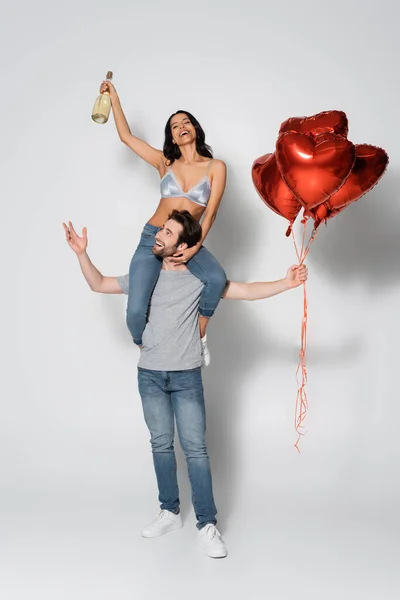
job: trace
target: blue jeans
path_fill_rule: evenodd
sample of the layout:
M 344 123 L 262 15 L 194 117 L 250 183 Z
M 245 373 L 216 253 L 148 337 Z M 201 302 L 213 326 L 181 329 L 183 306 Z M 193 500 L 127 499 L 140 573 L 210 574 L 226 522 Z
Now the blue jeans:
M 179 371 L 156 371 L 138 368 L 138 384 L 143 406 L 144 417 L 150 432 L 154 466 L 157 479 L 161 509 L 165 509 L 177 514 L 179 510 L 179 492 L 177 478 L 177 467 L 174 449 L 174 416 L 176 421 L 180 443 L 186 458 L 192 493 L 192 500 L 197 520 L 197 528 L 200 529 L 209 523 L 216 524 L 216 509 L 213 497 L 211 473 L 205 438 L 206 425 L 205 408 L 201 372 L 201 368 Z
M 163 261 L 151 252 L 155 242 L 155 236 L 160 228 L 146 224 L 142 232 L 140 242 L 131 261 L 129 272 L 129 290 L 127 306 L 127 325 L 132 336 L 135 344 L 142 345 L 142 335 L 146 325 L 148 308 L 151 296 L 158 279 Z M 186 265 L 190 272 L 204 283 L 204 288 L 201 295 L 199 306 L 199 314 L 206 317 L 211 317 L 218 305 L 227 282 L 226 274 L 218 262 L 208 250 L 202 246 L 195 256 L 190 259 Z

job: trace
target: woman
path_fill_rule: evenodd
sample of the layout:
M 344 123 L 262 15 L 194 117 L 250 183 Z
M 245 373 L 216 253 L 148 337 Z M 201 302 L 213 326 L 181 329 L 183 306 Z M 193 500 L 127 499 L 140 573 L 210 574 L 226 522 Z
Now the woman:
M 199 244 L 172 257 L 176 265 L 185 263 L 190 272 L 204 283 L 204 287 L 199 306 L 199 320 L 204 366 L 209 365 L 210 357 L 206 341 L 206 330 L 209 319 L 215 311 L 227 282 L 225 272 L 213 256 L 202 245 L 215 220 L 226 184 L 226 166 L 224 161 L 213 159 L 210 147 L 205 144 L 205 134 L 197 120 L 188 111 L 178 111 L 168 119 L 165 129 L 165 139 L 163 151 L 154 148 L 132 134 L 123 111 L 114 85 L 105 80 L 100 87 L 100 92 L 109 91 L 115 123 L 120 139 L 140 157 L 157 169 L 161 178 L 160 185 L 161 199 L 155 212 L 143 229 L 140 242 L 130 264 L 130 283 L 127 308 L 127 324 L 135 344 L 141 346 L 149 302 L 161 269 L 161 261 L 153 255 L 152 248 L 155 243 L 155 235 L 167 220 L 172 210 L 188 210 L 198 222 L 202 218 L 202 238 Z

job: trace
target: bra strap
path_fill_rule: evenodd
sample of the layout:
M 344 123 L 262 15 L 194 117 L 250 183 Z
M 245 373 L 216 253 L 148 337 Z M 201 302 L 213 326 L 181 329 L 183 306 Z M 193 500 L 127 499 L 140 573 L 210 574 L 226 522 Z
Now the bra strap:
M 208 176 L 211 164 L 212 163 L 214 159 L 212 158 L 209 163 L 208 168 L 207 166 L 206 176 Z

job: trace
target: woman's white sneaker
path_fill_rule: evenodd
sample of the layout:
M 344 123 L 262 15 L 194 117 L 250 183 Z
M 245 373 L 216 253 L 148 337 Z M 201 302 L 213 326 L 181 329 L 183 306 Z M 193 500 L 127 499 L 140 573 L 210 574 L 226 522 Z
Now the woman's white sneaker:
M 208 524 L 200 530 L 199 529 L 198 536 L 198 544 L 205 552 L 209 557 L 216 558 L 222 558 L 227 556 L 227 550 L 224 542 L 220 533 L 214 524 Z
M 141 535 L 145 538 L 150 538 L 157 537 L 171 531 L 178 529 L 182 527 L 182 520 L 180 514 L 175 514 L 167 510 L 163 509 L 155 518 L 152 523 L 146 526 L 142 531 Z
M 210 353 L 207 344 L 207 335 L 203 335 L 205 336 L 201 338 L 202 364 L 203 367 L 207 367 L 210 363 Z

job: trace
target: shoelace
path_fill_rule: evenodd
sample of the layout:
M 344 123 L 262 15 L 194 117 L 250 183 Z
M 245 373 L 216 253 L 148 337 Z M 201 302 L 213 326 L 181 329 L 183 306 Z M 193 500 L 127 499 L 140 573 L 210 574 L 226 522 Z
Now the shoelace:
M 157 515 L 156 520 L 159 522 L 166 519 L 170 518 L 169 513 L 167 511 L 163 510 Z
M 210 540 L 212 540 L 216 539 L 217 542 L 221 544 L 222 544 L 221 534 L 220 533 L 217 528 L 213 525 L 212 525 L 207 528 L 206 533 Z

